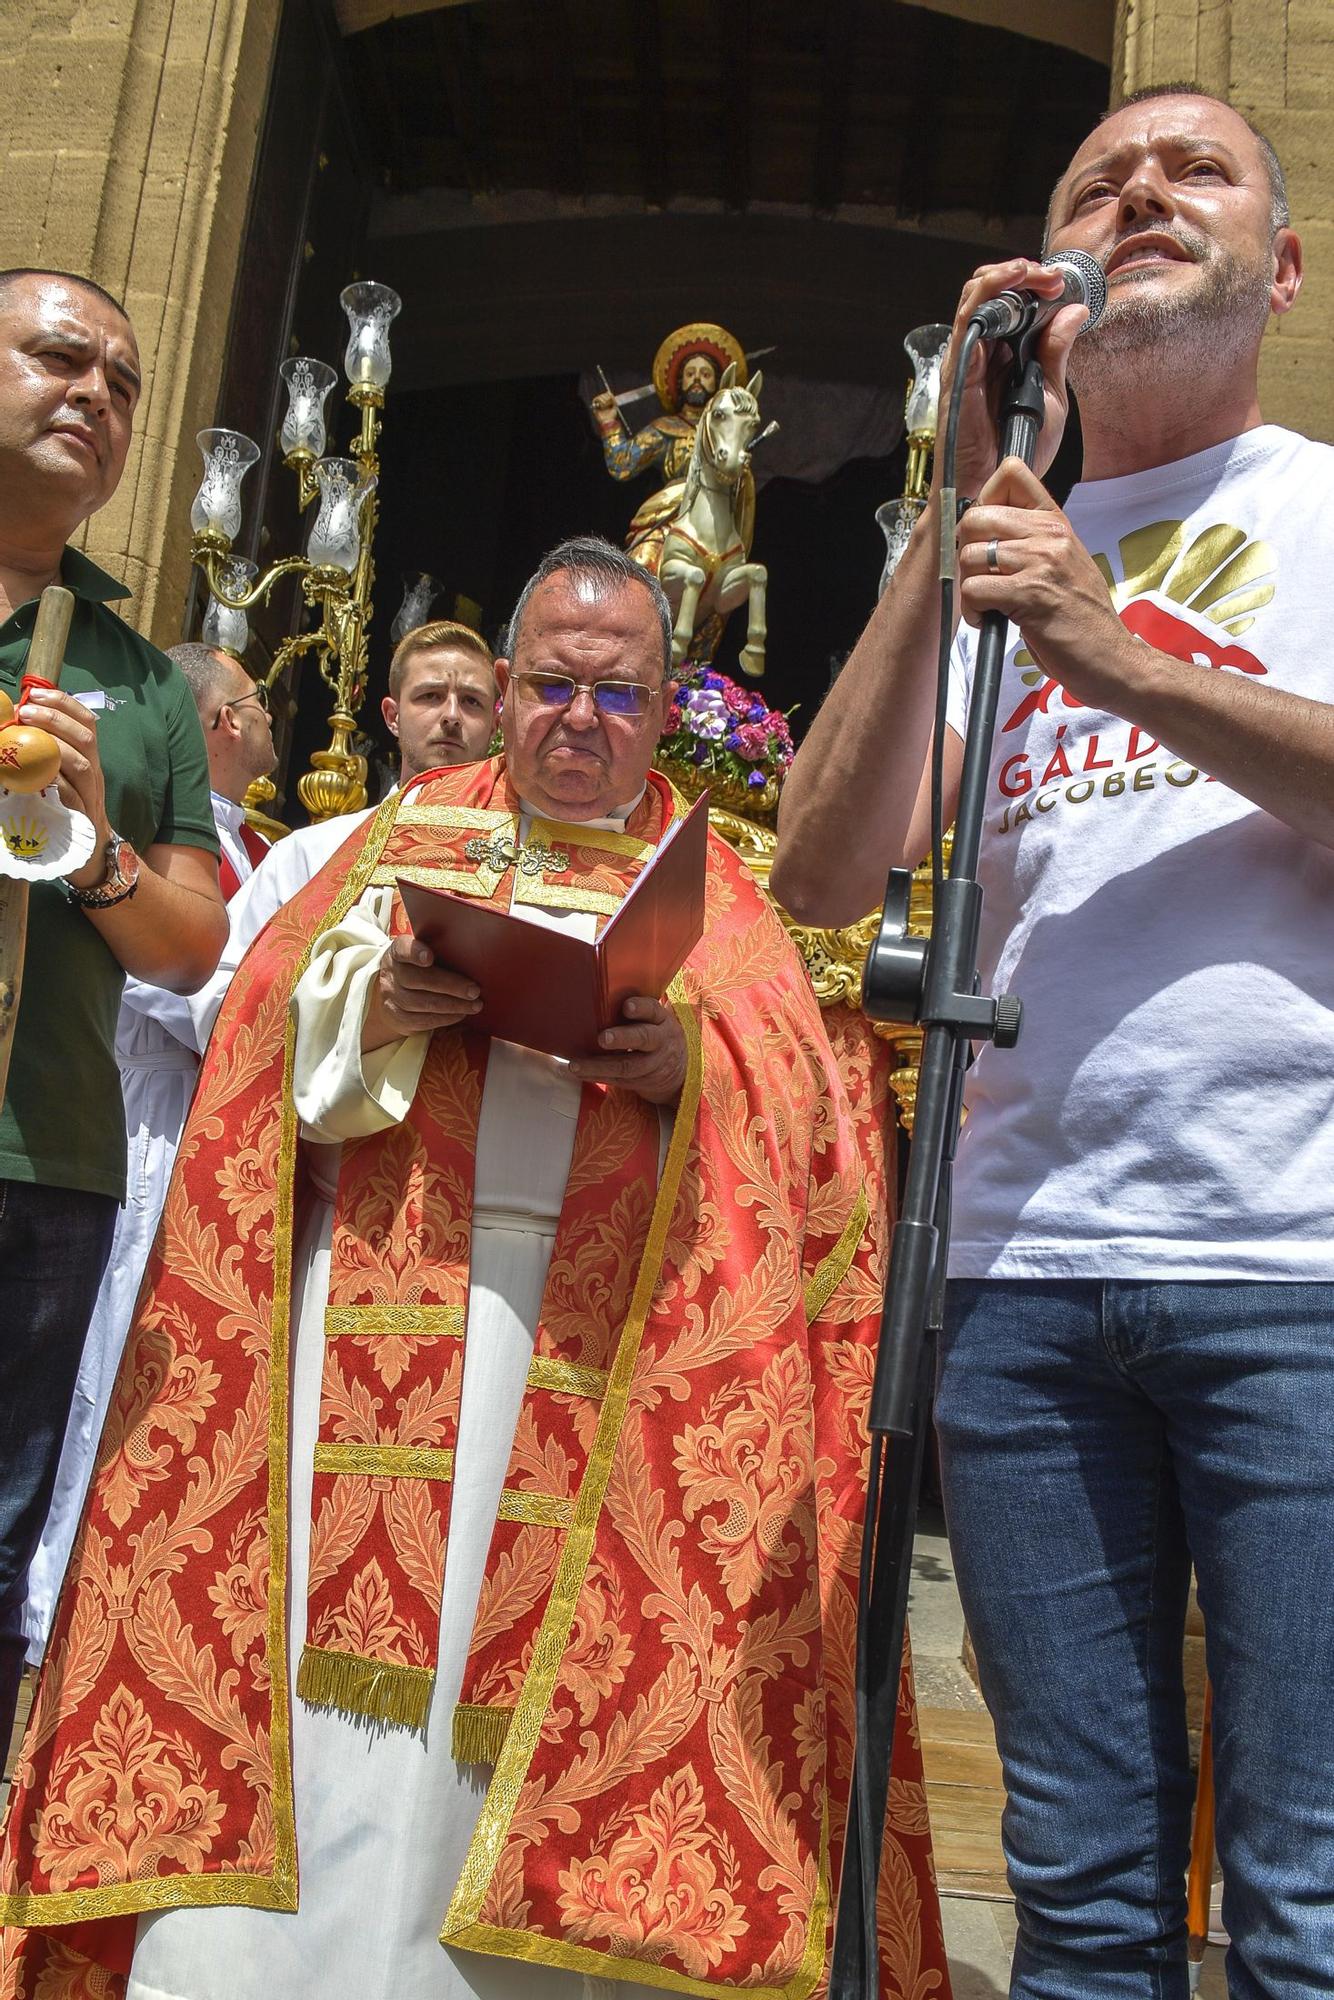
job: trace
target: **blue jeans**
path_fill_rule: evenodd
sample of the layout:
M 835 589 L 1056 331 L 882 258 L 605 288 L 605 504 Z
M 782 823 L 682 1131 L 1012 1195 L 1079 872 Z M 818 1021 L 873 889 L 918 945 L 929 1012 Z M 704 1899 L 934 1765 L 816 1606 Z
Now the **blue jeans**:
M 1231 2000 L 1292 2000 L 1334 1990 L 1334 1285 L 971 1280 L 951 1282 L 936 1407 L 947 1517 L 961 1594 L 1005 1770 L 1004 1846 L 1020 1924 L 1010 1995 L 1036 2000 L 1177 2000 L 1187 1995 L 1185 1897 L 1192 1799 L 1182 1676 L 1183 1627 L 1191 1562 L 1196 1568 L 1215 1703 L 1214 1745 Z
M 28 1565 L 39 1541 L 51 1497 L 85 1335 L 110 1249 L 118 1205 L 113 1196 L 0 1179 L 0 1562 L 0 1754 L 8 1750 L 26 1646 L 20 1623 Z

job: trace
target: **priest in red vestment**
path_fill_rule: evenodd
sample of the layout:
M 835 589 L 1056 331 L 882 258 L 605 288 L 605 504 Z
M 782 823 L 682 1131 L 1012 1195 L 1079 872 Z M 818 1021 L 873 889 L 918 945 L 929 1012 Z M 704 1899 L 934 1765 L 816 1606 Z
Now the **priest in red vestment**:
M 605 543 L 554 550 L 521 597 L 503 662 L 505 757 L 426 778 L 387 801 L 265 930 L 240 968 L 215 1030 L 117 1389 L 0 1844 L 0 1995 L 6 2000 L 585 2000 L 586 1982 L 797 2000 L 822 1989 L 849 1793 L 855 1593 L 869 1386 L 882 1271 L 883 1211 L 868 1195 L 852 1114 L 801 963 L 742 862 L 710 836 L 703 935 L 664 996 L 646 994 L 574 1065 L 468 1031 L 480 995 L 410 936 L 396 885 L 404 877 L 482 899 L 533 925 L 596 935 L 683 809 L 649 764 L 669 698 L 670 619 L 657 582 Z M 881 1901 L 886 1999 L 948 2000 L 915 1732 L 907 1729 L 892 1794 Z

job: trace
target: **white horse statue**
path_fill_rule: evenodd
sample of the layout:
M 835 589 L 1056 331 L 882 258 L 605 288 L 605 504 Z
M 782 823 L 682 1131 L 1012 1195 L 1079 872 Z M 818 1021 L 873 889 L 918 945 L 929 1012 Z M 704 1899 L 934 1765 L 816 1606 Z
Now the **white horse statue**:
M 757 371 L 746 389 L 737 385 L 735 364 L 727 367 L 718 390 L 699 417 L 689 468 L 672 512 L 655 509 L 661 541 L 656 571 L 675 609 L 672 654 L 674 667 L 686 659 L 697 630 L 714 618 L 718 627 L 743 600 L 748 604 L 747 636 L 739 657 L 744 673 L 757 678 L 765 669 L 767 568 L 748 559 L 754 516 L 754 487 L 749 468 L 752 444 L 778 427 L 772 423 L 761 434 L 758 398 L 764 377 Z

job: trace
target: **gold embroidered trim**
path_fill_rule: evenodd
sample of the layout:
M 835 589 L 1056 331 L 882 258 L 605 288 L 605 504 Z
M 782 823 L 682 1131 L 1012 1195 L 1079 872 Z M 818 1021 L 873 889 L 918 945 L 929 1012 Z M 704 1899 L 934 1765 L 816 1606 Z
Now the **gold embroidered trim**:
M 297 1676 L 297 1696 L 310 1706 L 333 1708 L 344 1714 L 364 1717 L 388 1725 L 420 1730 L 425 1726 L 435 1677 L 434 1670 L 306 1645 L 303 1649 Z
M 808 1324 L 817 1318 L 846 1272 L 863 1234 L 869 1215 L 869 1200 L 864 1186 L 838 1241 L 820 1262 L 804 1286 L 804 1302 Z
M 367 1338 L 410 1336 L 414 1338 L 462 1337 L 464 1333 L 464 1310 L 460 1307 L 438 1305 L 422 1306 L 387 1303 L 374 1305 L 331 1307 L 326 1310 L 324 1329 L 326 1339 L 342 1337 Z
M 609 1377 L 605 1369 L 571 1363 L 557 1357 L 533 1355 L 527 1377 L 528 1388 L 539 1388 L 601 1400 L 605 1393 Z
M 495 1765 L 501 1753 L 514 1711 L 506 1706 L 458 1703 L 453 1714 L 451 1750 L 453 1757 L 459 1762 Z
M 497 1950 L 478 1940 L 487 1935 L 505 1936 L 504 1955 L 534 1957 L 533 1940 L 520 1933 L 491 1933 L 477 1922 L 538 1742 L 568 1642 L 629 1400 L 631 1382 L 662 1261 L 688 1150 L 693 1140 L 702 1090 L 702 1049 L 699 1023 L 678 973 L 668 993 L 686 1041 L 687 1070 L 630 1305 L 617 1348 L 573 1518 L 502 1753 L 498 1760 L 440 1935 L 443 1944 Z M 636 1962 L 635 1978 L 644 1982 L 656 1968 Z M 596 1952 L 587 1954 L 591 1965 L 605 1963 Z M 577 1950 L 563 1945 L 551 1950 Z
M 644 859 L 656 851 L 654 843 L 646 842 L 628 834 L 611 830 L 589 828 L 578 823 L 569 823 L 535 817 L 532 823 L 530 839 L 556 840 L 564 844 L 617 854 L 634 859 Z
M 453 1478 L 454 1450 L 388 1445 L 364 1445 L 317 1442 L 314 1449 L 314 1471 L 345 1475 L 408 1477 L 445 1481 Z
M 276 1869 L 272 1876 L 234 1873 L 203 1875 L 183 1874 L 91 1889 L 44 1894 L 25 1890 L 0 1897 L 0 1925 L 37 1928 L 56 1927 L 87 1921 L 185 1907 L 243 1907 L 295 1912 L 298 1906 L 296 1875 L 279 1876 Z
M 480 876 L 447 867 L 422 864 L 378 867 L 372 876 L 370 886 L 395 888 L 400 879 L 424 886 L 470 896 L 490 896 L 499 876 L 488 884 L 483 883 Z
M 515 815 L 507 811 L 436 804 L 419 804 L 408 802 L 398 817 L 397 825 L 447 829 L 492 831 L 506 824 L 516 824 Z
M 289 1360 L 295 1164 L 299 1128 L 292 1093 L 296 1023 L 289 1012 L 285 1035 L 282 1110 L 274 1217 L 274 1276 L 270 1323 L 270 1395 L 267 1520 L 270 1561 L 267 1613 L 267 1655 L 270 1665 L 270 1752 L 273 1772 L 274 1862 L 271 1874 L 219 1873 L 175 1875 L 96 1888 L 47 1893 L 25 1890 L 0 1897 L 0 1923 L 44 1927 L 174 1908 L 231 1906 L 292 1911 L 297 1910 L 297 1862 L 290 1746 L 287 1625 Z M 323 921 L 310 936 L 291 977 L 293 990 L 305 970 L 318 937 L 341 920 L 365 891 L 394 821 L 400 795 L 390 794 L 369 825 L 363 849 Z
M 544 879 L 521 877 L 515 889 L 513 900 L 515 904 L 535 905 L 572 910 L 587 914 L 605 915 L 615 913 L 620 907 L 624 897 L 601 891 L 589 890 L 574 886 L 548 883 Z
M 501 1495 L 498 1511 L 498 1520 L 568 1528 L 574 1517 L 574 1503 L 570 1498 L 506 1488 Z

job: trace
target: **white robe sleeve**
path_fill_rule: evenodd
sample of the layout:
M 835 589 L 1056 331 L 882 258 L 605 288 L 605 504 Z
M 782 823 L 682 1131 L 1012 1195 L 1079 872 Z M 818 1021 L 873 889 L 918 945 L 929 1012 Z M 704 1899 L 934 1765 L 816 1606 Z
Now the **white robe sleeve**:
M 293 1085 L 295 1105 L 307 1139 L 329 1144 L 369 1135 L 402 1121 L 412 1103 L 429 1043 L 429 1034 L 414 1035 L 363 1055 L 360 1038 L 371 989 L 389 939 L 388 923 L 393 890 L 370 889 L 344 918 L 317 941 L 307 968 L 294 990 L 291 1004 L 296 1023 Z

